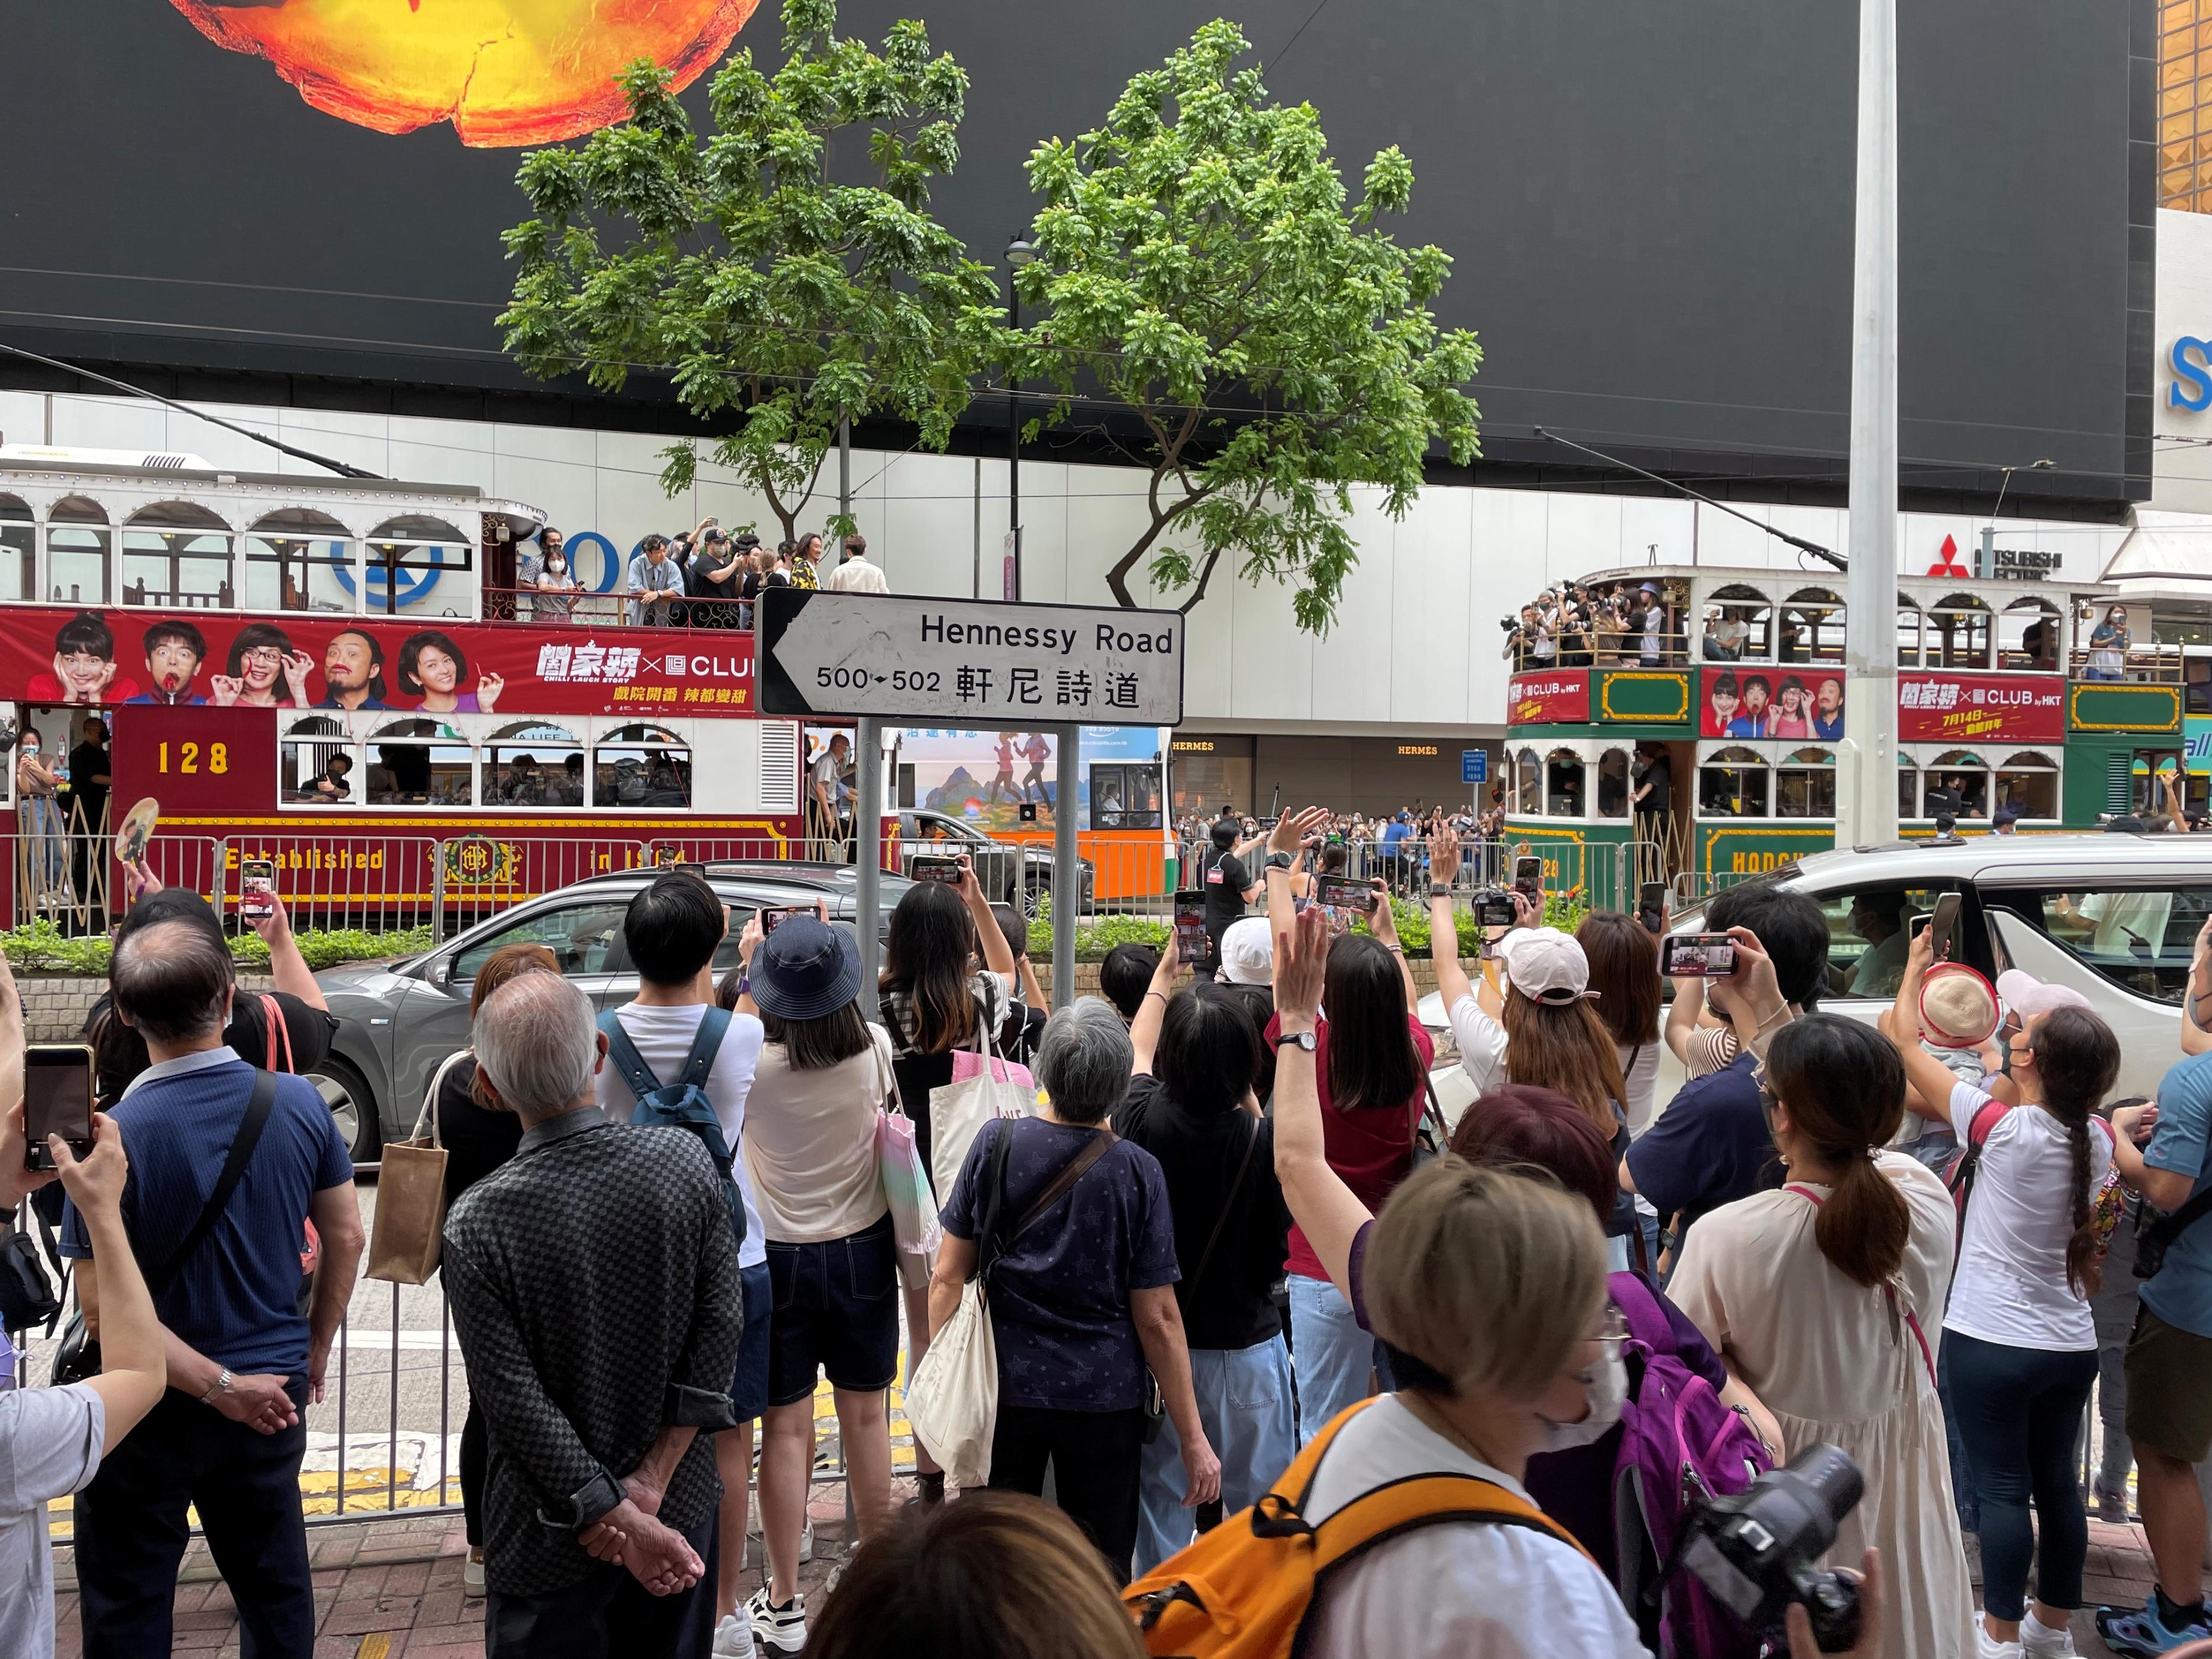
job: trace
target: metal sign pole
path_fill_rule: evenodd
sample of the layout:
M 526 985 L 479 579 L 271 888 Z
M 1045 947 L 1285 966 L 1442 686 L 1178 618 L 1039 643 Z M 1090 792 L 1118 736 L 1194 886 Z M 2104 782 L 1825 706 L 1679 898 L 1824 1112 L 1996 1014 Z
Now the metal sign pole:
M 855 925 L 861 973 L 863 1008 L 871 1008 L 878 972 L 878 922 L 881 886 L 884 775 L 880 721 L 864 717 L 857 721 L 856 741 L 858 744 L 855 817 L 858 845 Z
M 1056 1007 L 1066 1007 L 1074 1001 L 1075 947 L 1081 892 L 1078 847 L 1078 820 L 1079 811 L 1080 727 L 1073 725 L 1058 727 L 1057 777 L 1054 810 L 1054 867 L 1052 909 L 1053 937 L 1053 1000 Z

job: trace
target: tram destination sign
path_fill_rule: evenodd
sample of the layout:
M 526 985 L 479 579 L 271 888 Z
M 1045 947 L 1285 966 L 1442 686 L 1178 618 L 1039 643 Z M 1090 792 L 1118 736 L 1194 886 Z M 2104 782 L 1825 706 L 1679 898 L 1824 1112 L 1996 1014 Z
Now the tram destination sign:
M 1037 724 L 1174 726 L 1183 718 L 1184 618 L 1179 612 L 884 595 L 773 587 L 760 594 L 756 675 L 762 713 L 772 715 L 880 718 L 970 727 L 1025 728 Z

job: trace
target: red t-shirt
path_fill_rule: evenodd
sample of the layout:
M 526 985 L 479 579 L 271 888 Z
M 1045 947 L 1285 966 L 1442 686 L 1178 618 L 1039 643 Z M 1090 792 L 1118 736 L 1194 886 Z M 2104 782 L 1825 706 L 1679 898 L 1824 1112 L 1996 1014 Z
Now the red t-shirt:
M 1317 1022 L 1316 1061 L 1328 1164 L 1370 1210 L 1378 1213 L 1395 1186 L 1412 1171 L 1413 1139 L 1425 1097 L 1425 1090 L 1418 1090 L 1401 1108 L 1364 1108 L 1353 1112 L 1340 1112 L 1334 1107 L 1328 1079 L 1328 1021 Z M 1299 1228 L 1294 1225 L 1290 1231 L 1286 1271 L 1324 1281 L 1328 1276 Z M 1407 1015 L 1408 1027 L 1425 1074 L 1433 1062 L 1434 1040 L 1415 1016 Z M 1280 1031 L 1279 1017 L 1271 1018 L 1265 1034 L 1271 1044 Z

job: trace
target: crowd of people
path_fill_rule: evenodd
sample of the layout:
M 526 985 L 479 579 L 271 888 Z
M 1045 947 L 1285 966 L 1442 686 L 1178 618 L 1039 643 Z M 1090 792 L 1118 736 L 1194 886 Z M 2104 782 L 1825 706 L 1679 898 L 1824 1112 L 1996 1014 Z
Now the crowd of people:
M 730 913 L 696 872 L 663 870 L 633 897 L 622 926 L 639 994 L 603 1013 L 533 945 L 495 952 L 471 985 L 471 1042 L 433 1078 L 425 1111 L 447 1154 L 441 1271 L 470 1385 L 460 1484 L 488 1654 L 1121 1656 L 1214 1650 L 1199 1587 L 1270 1619 L 1286 1539 L 1334 1540 L 1343 1563 L 1309 1584 L 1300 1650 L 1321 1656 L 1753 1652 L 1678 1558 L 1698 1481 L 1721 1497 L 1818 1446 L 1850 1459 L 1863 1495 L 1837 1506 L 1828 1559 L 1860 1572 L 1856 1655 L 2063 1656 L 2084 1597 L 2087 1504 L 2123 1515 L 2131 1462 L 2158 1576 L 2149 1604 L 2095 1615 L 2113 1650 L 2149 1656 L 2209 1637 L 2201 1464 L 2212 1447 L 2212 1233 L 2195 1223 L 2212 1158 L 2212 928 L 2197 947 L 2178 1058 L 2154 1101 L 2112 1102 L 2118 1043 L 2079 995 L 2010 972 L 1994 987 L 1903 934 L 1880 1029 L 1827 1015 L 1828 924 L 1812 899 L 1767 883 L 1716 895 L 1705 924 L 1735 945 L 1733 972 L 1665 990 L 1645 920 L 1598 912 L 1565 934 L 1523 893 L 1472 963 L 1438 954 L 1434 976 L 1474 1100 L 1453 1124 L 1432 1103 L 1437 1049 L 1388 904 L 1353 932 L 1311 886 L 1333 819 L 1313 809 L 1230 842 L 1202 961 L 1123 945 L 1100 965 L 1100 991 L 1048 1014 L 1020 921 L 963 880 L 914 885 L 890 915 L 880 982 L 865 987 L 852 934 L 814 914 L 739 927 L 736 968 L 715 978 Z M 56 1388 L 0 1395 L 0 1545 L 20 1566 L 0 1613 L 11 1654 L 52 1650 L 43 1500 L 72 1490 L 85 1653 L 166 1652 L 190 1504 L 232 1589 L 247 1653 L 309 1652 L 315 1624 L 297 1474 L 364 1242 L 347 1155 L 305 1071 L 335 1026 L 278 911 L 266 924 L 276 991 L 239 995 L 219 922 L 203 900 L 137 878 L 92 1040 L 103 1110 L 88 1157 L 55 1148 L 84 1330 Z M 893 1479 L 889 1391 L 953 1336 L 975 1282 L 988 1290 L 992 1400 L 969 1443 L 920 1432 L 911 1488 Z M 859 1540 L 823 1592 L 802 1590 L 817 1387 L 829 1383 Z M 994 1056 L 1032 1068 L 1035 1110 L 978 1116 L 962 1091 Z M 21 1092 L 21 1005 L 0 968 L 0 1097 Z M 21 1107 L 0 1121 L 0 1191 L 27 1192 Z M 2107 1431 L 2087 1495 L 2077 1449 L 2094 1387 Z M 1457 939 L 1451 884 L 1433 882 L 1431 939 Z M 1429 859 L 1460 868 L 1460 830 L 1424 825 Z M 1802 1608 L 1769 1635 L 1802 1656 L 1815 1644 Z M 746 1595 L 755 1449 L 763 1569 Z M 1662 1043 L 1688 1080 L 1661 1100 Z
M 686 532 L 646 535 L 625 567 L 621 591 L 623 618 L 633 624 L 750 629 L 759 593 L 775 586 L 881 593 L 889 592 L 881 568 L 867 560 L 866 538 L 855 532 L 843 538 L 834 559 L 821 532 L 809 532 L 769 547 L 750 529 L 731 533 L 712 515 Z M 607 620 L 589 611 L 595 592 L 584 588 L 573 570 L 562 531 L 549 524 L 518 551 L 514 596 L 523 619 L 560 623 Z
M 1683 612 L 1686 593 L 1679 581 L 1620 580 L 1603 583 L 1568 582 L 1545 588 L 1514 616 L 1500 619 L 1505 635 L 1503 653 L 1519 672 L 1619 665 L 1653 668 L 1682 665 L 1686 659 Z

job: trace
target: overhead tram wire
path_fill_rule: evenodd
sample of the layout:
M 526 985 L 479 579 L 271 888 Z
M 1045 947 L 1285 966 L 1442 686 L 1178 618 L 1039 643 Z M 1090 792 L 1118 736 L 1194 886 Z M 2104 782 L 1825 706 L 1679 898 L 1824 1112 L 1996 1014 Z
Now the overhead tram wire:
M 1847 561 L 1832 550 L 1790 533 L 1670 479 L 1559 435 L 1540 425 L 1532 428 L 1536 437 L 1592 456 L 1612 465 L 1651 481 L 1750 525 L 1801 551 L 1819 557 L 1840 571 L 1847 569 Z
M 136 397 L 145 398 L 266 446 L 293 458 L 328 468 L 341 476 L 352 478 L 380 480 L 383 475 L 292 446 L 262 433 L 137 386 L 0 342 L 0 352 L 73 374 Z

